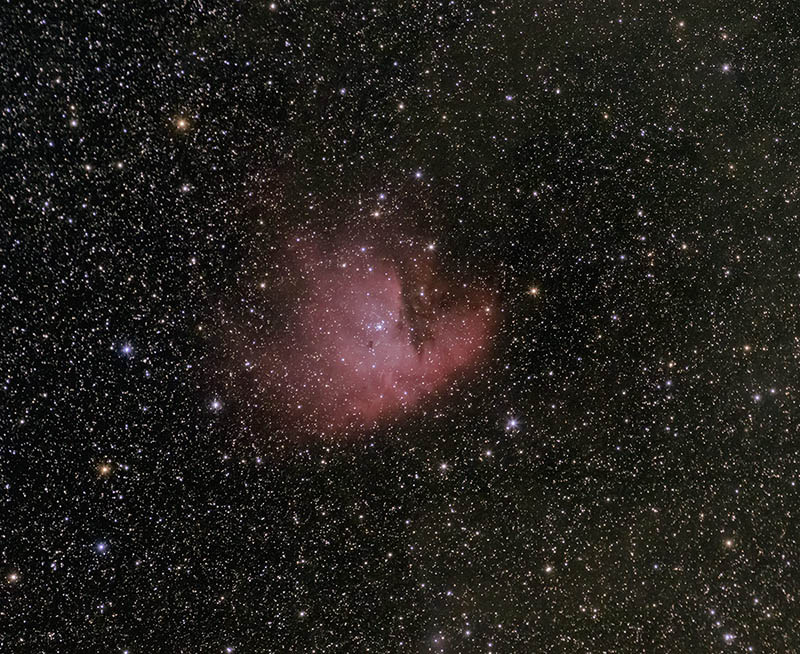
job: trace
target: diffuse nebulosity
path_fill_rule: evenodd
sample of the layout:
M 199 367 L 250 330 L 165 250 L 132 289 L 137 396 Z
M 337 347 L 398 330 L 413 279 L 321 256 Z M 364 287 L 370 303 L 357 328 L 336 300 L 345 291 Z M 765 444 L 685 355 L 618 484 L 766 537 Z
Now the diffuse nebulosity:
M 483 282 L 452 279 L 437 265 L 435 246 L 421 238 L 398 234 L 390 227 L 384 227 L 382 239 L 366 232 L 360 237 L 298 237 L 286 242 L 282 269 L 292 292 L 271 300 L 277 307 L 276 327 L 265 345 L 243 352 L 233 349 L 251 363 L 245 368 L 255 400 L 277 418 L 289 419 L 300 433 L 334 433 L 352 435 L 404 413 L 457 379 L 465 381 L 488 356 L 497 319 L 494 295 Z

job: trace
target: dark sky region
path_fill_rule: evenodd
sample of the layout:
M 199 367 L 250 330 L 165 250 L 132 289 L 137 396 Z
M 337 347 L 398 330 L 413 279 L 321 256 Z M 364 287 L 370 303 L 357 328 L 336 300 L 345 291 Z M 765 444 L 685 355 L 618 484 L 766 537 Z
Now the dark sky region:
M 467 1 L 327 2 L 290 1 L 76 2 L 30 0 L 0 7 L 0 325 L 0 651 L 13 653 L 186 654 L 337 653 L 784 653 L 800 651 L 800 427 L 799 14 L 794 2 Z

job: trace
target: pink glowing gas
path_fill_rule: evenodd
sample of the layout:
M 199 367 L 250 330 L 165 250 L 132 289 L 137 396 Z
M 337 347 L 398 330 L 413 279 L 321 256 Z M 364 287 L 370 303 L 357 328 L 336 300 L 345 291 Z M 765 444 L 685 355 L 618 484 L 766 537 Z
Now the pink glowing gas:
M 305 429 L 320 432 L 339 432 L 371 426 L 416 406 L 418 402 L 474 371 L 488 350 L 494 319 L 489 293 L 476 286 L 449 281 L 435 272 L 433 248 L 406 243 L 391 250 L 372 247 L 334 246 L 324 250 L 313 244 L 292 244 L 289 268 L 300 282 L 285 311 L 284 330 L 262 356 L 256 374 L 262 377 L 259 385 L 269 397 L 271 408 Z

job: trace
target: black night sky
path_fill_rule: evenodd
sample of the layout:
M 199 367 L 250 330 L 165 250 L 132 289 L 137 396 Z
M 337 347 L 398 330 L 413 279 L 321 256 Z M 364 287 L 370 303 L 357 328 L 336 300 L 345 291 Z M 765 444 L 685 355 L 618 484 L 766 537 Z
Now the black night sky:
M 282 0 L 82 2 L 5 1 L 0 11 L 0 325 L 0 650 L 7 652 L 247 654 L 325 652 L 660 653 L 800 651 L 800 221 L 799 17 L 793 2 L 468 1 L 322 2 Z

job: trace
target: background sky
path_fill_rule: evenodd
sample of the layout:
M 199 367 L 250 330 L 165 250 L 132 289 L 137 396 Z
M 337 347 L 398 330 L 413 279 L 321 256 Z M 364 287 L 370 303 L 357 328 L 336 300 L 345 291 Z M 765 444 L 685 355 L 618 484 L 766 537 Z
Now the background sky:
M 798 249 L 798 15 L 792 2 L 293 2 L 188 0 L 178 3 L 21 2 L 0 7 L 0 171 L 0 323 L 0 646 L 8 652 L 571 652 L 790 652 L 799 647 L 797 598 L 800 593 L 798 384 L 800 281 Z M 430 280 L 446 289 L 438 307 L 446 313 L 461 296 L 491 298 L 493 325 L 486 352 L 413 405 L 369 425 L 334 434 L 281 414 L 281 379 L 262 368 L 244 373 L 254 354 L 267 353 L 313 377 L 314 347 L 282 338 L 308 306 L 307 277 L 286 256 L 292 242 L 323 243 L 327 265 L 342 263 L 362 246 L 381 247 L 407 277 L 408 251 L 431 263 Z M 438 342 L 464 343 L 458 329 Z

